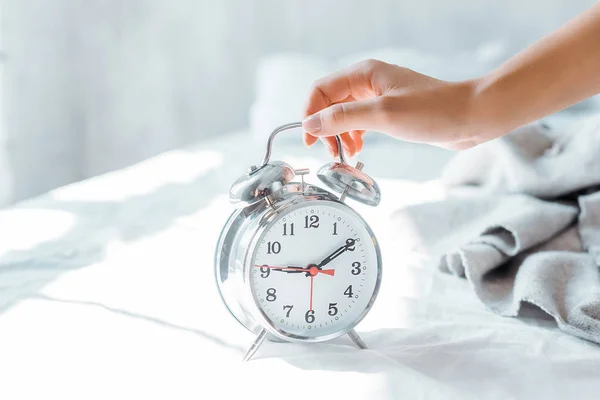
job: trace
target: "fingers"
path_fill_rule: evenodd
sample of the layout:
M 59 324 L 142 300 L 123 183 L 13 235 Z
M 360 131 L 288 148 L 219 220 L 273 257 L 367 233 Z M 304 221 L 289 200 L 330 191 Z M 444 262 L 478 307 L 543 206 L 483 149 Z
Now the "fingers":
M 385 64 L 375 60 L 366 60 L 334 73 L 316 82 L 311 91 L 304 113 L 304 117 L 314 117 L 305 119 L 303 126 L 305 132 L 303 138 L 305 145 L 309 147 L 318 141 L 318 136 L 325 143 L 332 155 L 337 156 L 337 145 L 334 138 L 326 138 L 327 136 L 340 135 L 345 148 L 345 154 L 351 157 L 361 150 L 363 145 L 362 136 L 365 131 L 361 129 L 374 125 L 375 114 L 368 108 L 376 104 L 366 102 L 377 97 L 379 92 L 373 88 L 373 72 Z M 346 123 L 354 128 L 341 129 Z
M 342 102 L 349 98 L 353 100 L 362 100 L 377 96 L 372 86 L 372 76 L 373 72 L 382 62 L 371 60 L 366 60 L 331 74 L 315 82 L 310 94 L 305 109 L 305 117 L 313 114 L 336 103 Z
M 362 149 L 362 134 L 364 134 L 364 130 L 356 130 L 358 131 L 346 132 L 346 135 L 341 134 L 339 135 L 345 148 L 345 156 L 352 157 Z M 336 157 L 338 152 L 337 144 L 335 140 L 328 140 L 323 137 L 320 140 L 327 146 L 328 150 L 332 156 Z M 303 137 L 304 144 L 308 147 L 313 146 L 320 138 L 304 132 Z M 344 103 L 356 101 L 353 97 L 349 96 L 342 100 Z
M 331 137 L 324 137 L 320 139 L 325 143 L 329 153 L 333 156 L 331 157 L 337 157 L 338 155 L 338 149 L 337 142 L 333 136 Z
M 304 143 L 307 147 L 311 147 L 313 145 L 318 141 L 318 137 L 310 135 L 306 133 L 303 133 L 303 139 Z
M 340 135 L 341 142 L 342 140 L 342 145 L 344 152 L 345 156 L 352 157 L 356 152 L 356 145 L 353 139 L 350 134 L 351 133 L 345 132 Z
M 333 140 L 326 140 L 323 138 L 320 140 L 327 146 L 328 150 L 333 156 L 337 156 L 337 143 Z M 304 142 L 307 147 L 311 147 L 319 138 L 315 136 L 309 134 L 305 132 L 304 135 Z M 348 96 L 340 102 L 350 102 L 356 100 L 352 96 Z
M 303 121 L 303 129 L 308 133 L 314 136 L 330 136 L 354 130 L 361 130 L 368 129 L 379 130 L 385 120 L 382 116 L 383 108 L 379 99 L 369 99 L 367 100 L 334 104 L 312 115 Z
M 325 145 L 328 151 L 332 157 L 337 157 L 337 143 L 334 137 L 322 137 L 321 140 Z M 319 137 L 313 136 L 304 132 L 303 137 L 304 144 L 309 147 L 313 146 L 319 139 Z
M 363 136 L 365 132 L 364 130 L 353 130 L 349 133 L 354 142 L 356 147 L 355 154 L 359 153 L 362 149 L 363 145 Z
M 339 135 L 344 149 L 344 154 L 348 157 L 352 157 L 358 153 L 362 148 L 363 143 L 362 138 L 363 131 L 353 131 L 349 133 L 347 132 Z M 320 138 L 326 146 L 330 154 L 334 157 L 338 157 L 338 149 L 337 142 L 333 136 L 328 137 L 322 137 Z M 313 145 L 319 140 L 319 138 L 308 134 L 304 134 L 304 143 L 309 147 Z

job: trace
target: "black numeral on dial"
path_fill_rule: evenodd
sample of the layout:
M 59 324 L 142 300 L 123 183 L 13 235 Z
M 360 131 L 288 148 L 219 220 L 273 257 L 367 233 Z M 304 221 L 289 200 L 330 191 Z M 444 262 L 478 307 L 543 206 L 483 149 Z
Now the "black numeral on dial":
M 337 230 L 337 222 L 334 222 L 333 225 L 333 234 L 331 235 L 338 235 Z
M 315 320 L 314 311 L 312 310 L 310 310 L 306 312 L 305 317 L 305 321 L 308 323 L 313 323 Z
M 270 268 L 267 267 L 269 266 L 262 266 L 264 267 L 260 267 L 261 277 L 263 278 L 267 278 L 270 274 Z
M 305 216 L 305 224 L 304 228 L 318 228 L 319 226 L 319 217 L 315 215 L 307 216 L 309 215 Z
M 283 311 L 284 310 L 288 309 L 286 315 L 286 317 L 289 317 L 290 315 L 290 313 L 294 306 L 292 305 L 284 305 L 283 307 Z
M 353 240 L 355 239 L 347 239 L 346 241 L 347 247 L 348 245 L 347 250 L 350 251 L 354 251 L 355 249 L 355 245 L 358 240 L 359 239 Z
M 348 298 L 352 298 L 353 294 L 352 289 L 352 285 L 349 285 L 345 291 L 344 290 L 344 295 L 347 295 Z
M 331 316 L 335 316 L 338 312 L 338 308 L 336 307 L 337 303 L 329 303 L 329 307 L 328 314 Z
M 284 223 L 283 228 L 283 236 L 287 236 L 288 234 L 288 224 L 286 223 Z M 294 236 L 294 223 L 290 223 L 289 232 L 290 232 L 289 234 L 290 236 Z
M 267 254 L 278 254 L 281 250 L 281 245 L 279 242 L 275 241 L 276 242 L 270 242 L 266 243 L 268 244 Z
M 352 265 L 353 269 L 351 271 L 352 274 L 355 275 L 359 275 L 361 271 L 361 263 L 359 262 L 353 262 Z
M 276 289 L 274 288 L 269 288 L 268 290 L 267 288 L 267 293 L 266 300 L 270 302 L 272 302 L 276 300 Z

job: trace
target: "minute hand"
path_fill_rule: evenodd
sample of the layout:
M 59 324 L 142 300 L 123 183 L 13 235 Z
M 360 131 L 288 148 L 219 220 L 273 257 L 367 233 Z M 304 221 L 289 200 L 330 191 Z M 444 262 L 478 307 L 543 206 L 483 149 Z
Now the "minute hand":
M 326 265 L 346 251 L 348 250 L 353 251 L 354 249 L 353 247 L 356 241 L 357 240 L 353 239 L 350 238 L 346 240 L 346 244 L 335 250 L 332 254 L 327 257 L 316 266 L 320 269 L 324 266 Z

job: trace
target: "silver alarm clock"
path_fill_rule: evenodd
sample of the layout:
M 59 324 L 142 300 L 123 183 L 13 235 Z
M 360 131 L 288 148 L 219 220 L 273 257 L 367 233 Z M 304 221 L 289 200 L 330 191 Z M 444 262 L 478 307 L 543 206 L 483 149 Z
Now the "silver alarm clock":
M 376 182 L 362 171 L 362 163 L 353 168 L 345 160 L 340 138 L 336 137 L 339 153 L 339 162 L 331 162 L 320 168 L 317 174 L 320 181 L 339 196 L 318 186 L 304 183 L 304 175 L 310 172 L 305 169 L 295 169 L 282 161 L 270 161 L 272 146 L 275 136 L 284 130 L 301 127 L 301 123 L 297 122 L 277 127 L 268 138 L 265 158 L 259 167 L 253 166 L 233 184 L 230 190 L 230 201 L 239 206 L 230 216 L 218 239 L 215 257 L 215 276 L 221 297 L 228 310 L 242 325 L 258 336 L 243 359 L 249 360 L 266 337 L 274 341 L 323 342 L 348 334 L 359 348 L 367 347 L 354 328 L 370 310 L 378 294 L 382 273 L 381 252 L 373 231 L 362 217 L 344 201 L 348 198 L 376 207 L 380 200 L 380 191 Z M 300 182 L 293 181 L 296 176 L 302 177 Z

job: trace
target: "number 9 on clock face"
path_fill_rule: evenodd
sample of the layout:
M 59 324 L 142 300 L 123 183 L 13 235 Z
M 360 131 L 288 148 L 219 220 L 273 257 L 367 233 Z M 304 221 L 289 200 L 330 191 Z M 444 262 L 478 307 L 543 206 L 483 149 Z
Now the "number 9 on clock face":
M 275 329 L 286 336 L 304 339 L 325 340 L 342 334 L 353 328 L 364 316 L 371 306 L 379 289 L 380 275 L 380 253 L 372 232 L 361 216 L 343 205 L 330 202 L 314 201 L 287 210 L 279 215 L 270 224 L 259 239 L 252 258 L 250 276 L 252 293 L 264 319 Z

